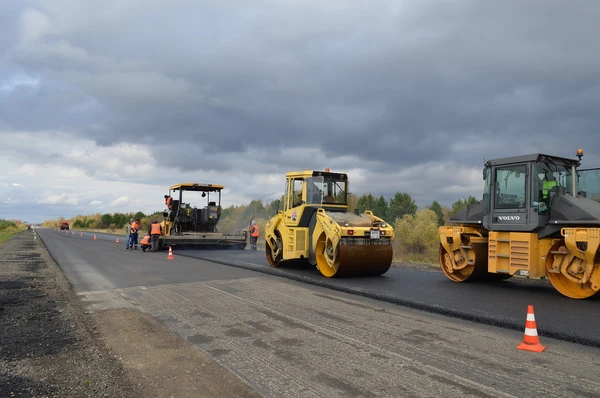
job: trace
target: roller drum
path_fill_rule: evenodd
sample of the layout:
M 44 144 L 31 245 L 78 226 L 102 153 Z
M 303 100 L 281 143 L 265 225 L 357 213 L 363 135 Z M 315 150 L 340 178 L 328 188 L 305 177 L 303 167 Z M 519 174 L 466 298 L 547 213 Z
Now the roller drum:
M 440 243 L 439 254 L 440 266 L 444 274 L 451 280 L 455 282 L 461 282 L 483 280 L 503 279 L 505 275 L 490 274 L 488 271 L 488 247 L 487 243 L 471 243 L 468 237 L 463 236 L 462 246 L 465 248 L 453 253 L 448 253 Z
M 368 276 L 376 276 L 381 275 L 387 272 L 391 266 L 393 255 L 393 250 L 391 245 L 339 245 L 335 254 L 336 257 L 332 268 L 326 260 L 325 255 L 317 253 L 317 265 L 322 274 L 327 277 Z

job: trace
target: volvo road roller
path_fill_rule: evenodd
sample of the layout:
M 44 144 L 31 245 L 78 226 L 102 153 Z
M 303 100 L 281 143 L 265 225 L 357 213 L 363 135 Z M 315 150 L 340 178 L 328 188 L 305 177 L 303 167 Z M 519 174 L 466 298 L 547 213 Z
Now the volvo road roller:
M 570 298 L 581 299 L 593 296 L 600 288 L 600 203 L 588 198 L 586 192 L 581 190 L 578 170 L 583 152 L 580 148 L 577 152 L 578 160 L 541 154 L 534 154 L 486 161 L 483 172 L 484 192 L 482 201 L 463 210 L 450 219 L 447 225 L 439 228 L 440 245 L 439 258 L 442 271 L 452 281 L 461 282 L 479 279 L 503 279 L 516 275 L 534 278 L 547 278 L 558 292 Z
M 166 248 L 172 246 L 179 248 L 243 249 L 247 246 L 247 232 L 243 230 L 237 231 L 232 234 L 225 234 L 217 231 L 217 224 L 221 215 L 221 192 L 225 187 L 221 185 L 198 183 L 181 183 L 170 186 L 168 197 L 172 198 L 171 207 L 163 212 L 164 219 L 161 223 L 163 234 L 160 239 L 160 248 Z M 192 200 L 197 200 L 206 204 L 198 206 Z
M 326 171 L 313 171 L 309 170 L 292 172 L 286 174 L 287 186 L 283 201 L 283 208 L 265 226 L 266 256 L 271 266 L 275 267 L 290 260 L 303 260 L 316 267 L 326 277 L 358 275 L 381 275 L 388 271 L 391 265 L 393 255 L 392 242 L 394 238 L 394 232 L 391 226 L 368 210 L 363 214 L 348 212 L 348 178 L 346 174 Z

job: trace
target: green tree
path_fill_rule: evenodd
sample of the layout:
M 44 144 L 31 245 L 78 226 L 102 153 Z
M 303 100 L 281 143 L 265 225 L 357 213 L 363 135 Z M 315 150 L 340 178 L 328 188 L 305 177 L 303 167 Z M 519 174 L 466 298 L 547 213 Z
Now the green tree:
M 103 214 L 100 219 L 101 223 L 99 224 L 99 228 L 108 228 L 113 222 L 113 218 L 111 214 Z
M 267 207 L 267 215 L 271 217 L 277 214 L 278 210 L 282 210 L 282 206 L 281 202 L 283 202 L 279 199 L 277 199 L 269 203 Z
M 116 227 L 120 228 L 124 227 L 127 222 L 129 218 L 128 219 L 127 215 L 120 213 L 116 213 L 113 215 L 113 219 L 112 221 L 115 225 Z
M 372 210 L 374 214 L 375 215 L 381 218 L 387 219 L 388 207 L 388 203 L 386 199 L 385 199 L 382 194 L 376 201 L 373 209 Z
M 266 216 L 267 211 L 264 206 L 263 202 L 260 200 L 256 200 L 256 199 L 251 201 L 249 205 L 246 208 L 244 212 L 245 217 L 249 219 L 248 220 L 252 217 L 258 218 Z
M 395 222 L 394 227 L 395 233 L 397 237 L 394 242 L 395 248 L 393 250 L 401 256 L 405 256 L 407 260 L 417 260 L 432 263 L 436 263 L 436 255 L 439 244 L 438 229 L 438 218 L 436 213 L 429 209 L 421 209 L 414 214 L 406 214 Z
M 3 219 L 0 219 L 0 229 L 6 229 L 12 227 L 16 228 L 16 224 L 14 222 Z
M 439 202 L 438 203 L 435 199 L 429 207 L 429 209 L 435 212 L 436 213 L 438 226 L 440 226 L 444 225 L 444 216 L 442 207 Z
M 394 197 L 390 200 L 386 216 L 389 222 L 394 223 L 397 219 L 402 218 L 405 214 L 413 215 L 417 212 L 418 208 L 415 202 L 409 194 L 397 192 Z
M 365 210 L 369 210 L 374 211 L 374 210 L 376 206 L 376 198 L 370 193 L 364 195 L 359 198 L 356 205 L 358 208 L 360 213 L 364 213 Z

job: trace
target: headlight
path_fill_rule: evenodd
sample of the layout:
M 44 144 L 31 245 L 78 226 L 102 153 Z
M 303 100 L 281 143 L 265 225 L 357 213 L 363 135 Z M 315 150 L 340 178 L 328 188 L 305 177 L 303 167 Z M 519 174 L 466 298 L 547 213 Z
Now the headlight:
M 384 222 L 383 221 L 380 225 L 381 228 L 386 228 L 387 224 Z
M 345 220 L 347 221 L 344 221 L 344 226 L 347 227 L 349 226 L 349 221 Z

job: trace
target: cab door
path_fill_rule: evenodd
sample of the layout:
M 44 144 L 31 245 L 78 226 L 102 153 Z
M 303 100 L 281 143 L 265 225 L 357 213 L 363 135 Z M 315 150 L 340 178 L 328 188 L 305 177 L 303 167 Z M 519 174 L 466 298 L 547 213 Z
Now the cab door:
M 491 230 L 498 231 L 524 231 L 528 230 L 528 182 L 529 171 L 527 162 L 520 164 L 514 164 L 497 166 L 492 169 L 492 173 L 490 199 L 491 209 L 488 215 L 491 219 L 489 225 Z
M 302 206 L 304 202 L 303 198 L 304 178 L 292 178 L 288 180 L 286 202 L 284 213 L 283 221 L 286 227 L 290 228 L 297 227 L 300 221 L 302 210 Z

